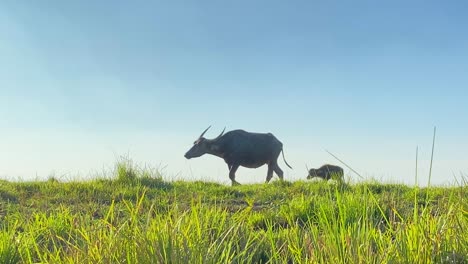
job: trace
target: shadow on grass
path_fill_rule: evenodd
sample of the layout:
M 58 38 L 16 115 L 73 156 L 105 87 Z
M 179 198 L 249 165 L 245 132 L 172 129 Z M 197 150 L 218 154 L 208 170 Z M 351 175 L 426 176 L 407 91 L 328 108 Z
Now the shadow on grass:
M 12 202 L 14 203 L 18 202 L 18 200 L 17 196 L 10 192 L 5 190 L 0 190 L 0 201 Z
M 166 182 L 159 178 L 157 178 L 143 177 L 138 180 L 139 184 L 146 187 L 154 189 L 158 189 L 167 191 L 173 189 L 173 184 L 168 182 Z

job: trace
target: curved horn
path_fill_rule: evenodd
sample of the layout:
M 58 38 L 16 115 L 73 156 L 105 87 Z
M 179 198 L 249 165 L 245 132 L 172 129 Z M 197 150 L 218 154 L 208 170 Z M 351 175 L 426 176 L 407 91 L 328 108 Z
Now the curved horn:
M 211 125 L 206 129 L 205 129 L 203 133 L 198 137 L 201 138 L 204 136 L 204 135 L 208 130 L 211 126 Z
M 308 172 L 309 170 L 309 169 L 306 163 L 305 165 Z
M 217 137 L 213 140 L 216 140 L 220 138 L 224 133 L 226 127 L 225 127 L 218 137 Z

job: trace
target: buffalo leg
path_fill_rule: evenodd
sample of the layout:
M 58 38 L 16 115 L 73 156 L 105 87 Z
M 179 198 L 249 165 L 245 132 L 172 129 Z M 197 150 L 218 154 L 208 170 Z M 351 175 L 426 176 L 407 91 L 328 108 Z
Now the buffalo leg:
M 275 163 L 273 165 L 273 169 L 276 174 L 277 174 L 281 181 L 282 179 L 283 181 L 283 175 L 284 175 L 282 170 L 281 169 L 278 165 L 279 164 Z
M 268 170 L 267 174 L 266 183 L 268 183 L 271 179 L 273 177 L 273 173 L 274 167 L 270 162 L 268 165 Z
M 232 186 L 236 185 L 240 185 L 241 184 L 236 181 L 235 180 L 235 173 L 239 167 L 239 165 L 228 165 L 229 169 L 229 178 L 230 178 L 232 182 Z

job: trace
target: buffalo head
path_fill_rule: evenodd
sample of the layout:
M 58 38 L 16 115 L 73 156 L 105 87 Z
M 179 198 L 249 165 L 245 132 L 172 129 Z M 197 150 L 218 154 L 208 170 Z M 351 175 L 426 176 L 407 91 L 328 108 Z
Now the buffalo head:
M 222 136 L 225 130 L 224 128 L 223 130 L 219 136 L 214 139 L 207 139 L 203 137 L 204 135 L 211 126 L 209 126 L 199 137 L 194 143 L 194 145 L 188 150 L 184 156 L 187 159 L 199 157 L 203 155 L 212 151 L 212 147 L 213 143 L 214 142 Z

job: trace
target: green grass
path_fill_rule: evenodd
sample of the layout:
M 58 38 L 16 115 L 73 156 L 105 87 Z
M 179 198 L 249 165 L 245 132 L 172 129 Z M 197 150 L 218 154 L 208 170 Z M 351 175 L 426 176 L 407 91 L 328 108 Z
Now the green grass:
M 157 171 L 139 168 L 127 161 L 118 163 L 113 177 L 80 182 L 62 182 L 52 179 L 42 182 L 14 182 L 0 181 L 0 263 L 255 263 L 468 263 L 468 188 L 465 183 L 459 186 L 420 188 L 394 184 L 365 183 L 355 184 L 300 181 L 245 185 L 232 187 L 209 182 L 164 182 Z

